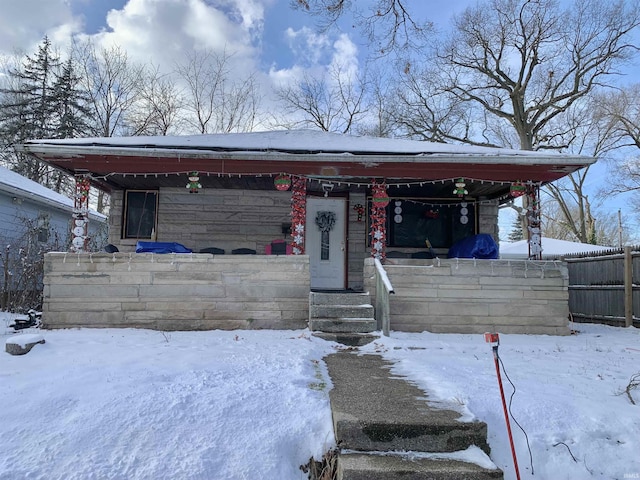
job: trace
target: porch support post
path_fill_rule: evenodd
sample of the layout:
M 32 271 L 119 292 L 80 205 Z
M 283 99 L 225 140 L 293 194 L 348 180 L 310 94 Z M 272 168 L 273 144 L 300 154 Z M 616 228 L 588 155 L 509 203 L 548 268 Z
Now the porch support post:
M 88 244 L 89 240 L 88 233 L 88 227 L 89 219 L 88 212 L 90 184 L 88 175 L 83 174 L 75 175 L 75 190 L 74 199 L 73 222 L 71 227 L 72 231 L 72 240 L 70 250 L 75 253 L 84 253 L 88 251 Z
M 305 252 L 305 234 L 306 212 L 306 179 L 302 177 L 295 177 L 292 182 L 291 214 L 292 222 L 292 233 L 293 240 L 291 244 L 293 255 L 303 255 Z
M 526 215 L 527 221 L 529 255 L 529 259 L 542 259 L 541 230 L 540 197 L 540 186 L 537 184 L 529 184 L 526 189 L 527 209 Z

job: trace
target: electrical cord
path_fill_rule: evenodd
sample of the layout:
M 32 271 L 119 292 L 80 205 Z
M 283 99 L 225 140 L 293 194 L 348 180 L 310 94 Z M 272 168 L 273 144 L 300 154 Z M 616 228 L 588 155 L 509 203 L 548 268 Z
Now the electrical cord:
M 523 433 L 525 437 L 529 455 L 530 457 L 531 474 L 534 475 L 534 469 L 533 462 L 532 453 L 527 433 L 513 415 L 511 408 L 513 398 L 516 392 L 516 388 L 514 384 L 511 380 L 507 373 L 503 362 L 500 356 L 498 355 L 496 349 L 496 355 L 501 366 L 504 374 L 507 379 L 511 385 L 513 389 L 513 391 L 510 397 L 508 407 L 509 414 L 515 423 L 520 429 Z

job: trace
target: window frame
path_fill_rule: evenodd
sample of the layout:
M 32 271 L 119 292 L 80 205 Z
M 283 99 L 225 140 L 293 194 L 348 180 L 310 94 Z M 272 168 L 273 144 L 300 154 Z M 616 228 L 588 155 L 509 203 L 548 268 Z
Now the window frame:
M 123 212 L 123 218 L 121 234 L 121 239 L 140 239 L 153 240 L 153 239 L 157 233 L 158 219 L 159 191 L 158 189 L 127 189 L 124 191 Z M 129 220 L 131 216 L 130 208 L 132 202 L 129 197 L 130 194 L 139 194 L 142 193 L 146 195 L 152 195 L 156 198 L 149 204 L 153 207 L 152 218 L 152 222 L 151 231 L 148 232 L 148 235 L 141 235 L 140 230 L 141 220 L 145 212 L 151 207 L 145 207 L 147 204 L 147 199 L 143 204 L 141 211 L 139 215 L 138 230 L 135 232 L 129 232 Z

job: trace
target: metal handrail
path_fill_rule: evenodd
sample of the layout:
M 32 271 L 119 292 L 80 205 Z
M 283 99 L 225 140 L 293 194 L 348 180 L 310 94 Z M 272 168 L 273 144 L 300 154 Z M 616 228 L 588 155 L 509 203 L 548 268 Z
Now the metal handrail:
M 376 317 L 379 317 L 382 331 L 384 336 L 389 336 L 390 324 L 390 294 L 395 294 L 394 289 L 388 277 L 387 273 L 379 259 L 375 258 L 374 262 L 376 274 L 376 300 L 375 304 Z

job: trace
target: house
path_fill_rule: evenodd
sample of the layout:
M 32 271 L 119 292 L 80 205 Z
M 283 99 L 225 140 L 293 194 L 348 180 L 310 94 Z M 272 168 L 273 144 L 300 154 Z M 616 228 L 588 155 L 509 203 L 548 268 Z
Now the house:
M 389 266 L 406 265 L 397 274 L 406 277 L 433 265 L 432 253 L 438 256 L 439 268 L 429 270 L 442 277 L 447 250 L 456 241 L 482 232 L 498 239 L 498 206 L 514 196 L 527 196 L 534 251 L 539 251 L 539 187 L 592 163 L 595 159 L 579 156 L 344 135 L 311 131 L 279 131 L 170 137 L 101 138 L 27 141 L 17 149 L 111 193 L 109 240 L 120 252 L 109 256 L 78 257 L 78 265 L 86 260 L 94 271 L 119 270 L 117 277 L 96 277 L 95 282 L 106 282 L 95 293 L 105 297 L 93 313 L 79 315 L 68 299 L 81 298 L 80 291 L 72 291 L 69 275 L 75 266 L 52 254 L 51 276 L 45 292 L 51 325 L 150 326 L 157 328 L 283 328 L 304 326 L 309 316 L 309 291 L 370 291 L 374 257 Z M 403 329 L 424 329 L 426 324 L 406 317 L 406 304 L 396 290 L 391 311 L 397 326 Z M 441 322 L 466 325 L 465 318 L 492 315 L 484 306 L 446 314 Z M 159 243 L 164 246 L 174 244 L 190 249 L 192 254 L 157 255 L 144 249 Z M 293 255 L 264 255 L 284 239 Z M 417 314 L 436 308 L 423 299 Z M 64 286 L 55 283 L 54 274 L 65 275 Z M 83 289 L 87 292 L 87 275 L 81 266 Z M 428 297 L 445 285 L 434 283 Z M 126 279 L 120 269 L 138 274 Z M 406 257 L 385 259 L 387 252 Z M 487 322 L 472 319 L 480 329 Z M 488 295 L 486 288 L 477 300 Z M 412 293 L 422 296 L 414 286 Z M 249 252 L 257 255 L 232 255 Z
M 0 264 L 4 273 L 0 278 L 0 309 L 22 307 L 35 307 L 34 300 L 28 300 L 30 305 L 19 305 L 21 299 L 40 296 L 32 292 L 41 291 L 42 273 L 41 275 L 42 253 L 48 251 L 67 251 L 71 230 L 71 220 L 74 204 L 72 200 L 65 196 L 45 187 L 6 168 L 0 166 L 0 241 L 3 248 Z M 101 245 L 106 240 L 107 228 L 107 217 L 94 211 L 90 211 L 90 219 L 91 223 L 90 236 L 94 243 Z M 20 267 L 25 262 L 29 263 L 29 267 Z

